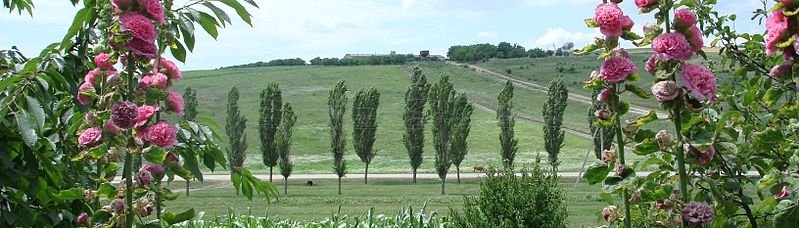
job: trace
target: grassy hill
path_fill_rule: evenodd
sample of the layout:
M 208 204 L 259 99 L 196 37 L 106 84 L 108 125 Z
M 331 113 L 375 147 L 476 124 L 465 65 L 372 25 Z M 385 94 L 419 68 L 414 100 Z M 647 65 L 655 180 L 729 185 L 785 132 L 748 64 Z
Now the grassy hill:
M 341 79 L 346 80 L 350 91 L 374 86 L 382 93 L 379 111 L 377 138 L 375 149 L 378 154 L 370 167 L 373 172 L 410 172 L 406 152 L 401 139 L 403 128 L 401 115 L 404 107 L 404 94 L 409 82 L 407 71 L 410 66 L 381 66 L 317 67 L 305 66 L 301 67 L 273 67 L 196 71 L 186 72 L 183 79 L 174 86 L 179 89 L 190 86 L 198 90 L 199 115 L 209 117 L 223 126 L 225 117 L 226 94 L 232 86 L 238 86 L 241 93 L 240 106 L 248 121 L 247 133 L 249 145 L 246 167 L 261 172 L 265 170 L 261 160 L 257 130 L 258 108 L 258 93 L 270 82 L 279 82 L 283 91 L 284 101 L 292 103 L 298 115 L 293 150 L 296 172 L 304 173 L 331 172 L 332 161 L 329 149 L 327 102 L 328 89 Z M 496 96 L 501 88 L 501 82 L 483 77 L 470 70 L 441 63 L 423 64 L 424 73 L 433 81 L 437 80 L 439 72 L 446 72 L 451 75 L 456 89 L 467 93 L 473 101 L 490 108 L 496 106 Z M 488 110 L 479 110 L 474 113 L 469 147 L 470 151 L 462 166 L 499 164 L 498 127 L 493 113 Z M 541 125 L 532 121 L 518 119 L 516 133 L 520 140 L 517 163 L 532 163 L 537 152 L 544 154 Z M 586 150 L 591 145 L 587 139 L 567 133 L 561 158 L 563 171 L 576 171 L 581 163 Z M 517 90 L 514 100 L 518 114 L 540 119 L 540 106 L 545 98 L 545 94 Z M 587 106 L 570 102 L 565 125 L 571 128 L 586 130 Z M 345 122 L 348 131 L 347 160 L 350 173 L 363 172 L 363 164 L 353 152 L 351 142 L 351 98 Z M 425 150 L 425 159 L 420 171 L 433 172 L 433 155 L 432 141 L 428 135 Z

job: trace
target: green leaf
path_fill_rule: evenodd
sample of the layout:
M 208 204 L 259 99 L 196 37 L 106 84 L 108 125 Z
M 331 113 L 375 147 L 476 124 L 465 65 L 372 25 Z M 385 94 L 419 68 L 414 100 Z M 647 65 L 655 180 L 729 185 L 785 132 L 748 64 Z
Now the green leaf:
M 573 53 L 576 55 L 582 55 L 587 54 L 594 51 L 598 50 L 600 48 L 598 45 L 594 44 L 589 44 L 582 49 Z
M 162 214 L 162 219 L 168 223 L 170 225 L 171 225 L 192 219 L 195 215 L 195 212 L 193 208 L 178 214 L 172 213 L 174 212 L 169 212 Z
M 608 176 L 608 177 L 604 179 L 603 186 L 603 188 L 604 192 L 609 193 L 613 192 L 616 190 L 621 188 L 620 184 L 623 180 L 623 178 L 616 176 Z
M 170 52 L 174 58 L 175 57 L 178 60 L 182 62 L 185 62 L 186 58 L 186 50 L 183 46 L 183 45 L 177 42 L 174 43 L 174 44 L 170 46 Z
M 626 90 L 631 92 L 637 96 L 644 99 L 650 99 L 652 96 L 653 95 L 649 93 L 643 89 L 635 85 L 631 84 L 625 84 L 625 88 Z
M 106 210 L 101 209 L 97 209 L 93 214 L 91 218 L 91 224 L 107 224 L 109 221 L 113 216 L 111 213 Z
M 23 109 L 16 113 L 15 117 L 18 127 L 18 129 L 25 145 L 33 149 L 37 148 L 38 137 L 37 132 L 31 122 L 31 118 L 29 114 Z
M 45 113 L 43 107 L 38 100 L 30 96 L 26 96 L 26 100 L 28 105 L 28 111 L 33 114 L 33 116 L 35 119 L 37 123 L 37 128 L 38 132 L 43 132 L 44 128 L 45 120 L 46 120 Z
M 62 40 L 61 45 L 60 45 L 62 49 L 66 49 L 72 47 L 72 45 L 68 45 L 73 37 L 77 35 L 85 21 L 87 20 L 89 15 L 91 11 L 95 9 L 91 7 L 85 7 L 76 13 L 72 23 L 66 34 Z
M 224 27 L 225 23 L 231 24 L 231 20 L 230 18 L 225 11 L 212 4 L 212 2 L 207 1 L 203 3 L 203 5 L 210 9 L 216 16 Z
M 244 6 L 240 4 L 237 0 L 222 0 L 220 1 L 234 9 L 241 19 L 247 23 L 248 25 L 252 26 L 251 18 L 251 14 L 246 10 Z
M 595 28 L 599 27 L 598 23 L 592 18 L 589 18 L 584 20 L 585 23 L 588 28 Z
M 621 115 L 620 116 L 627 114 L 629 112 L 630 104 L 627 102 L 621 102 L 618 104 L 617 111 L 617 115 Z
M 167 151 L 162 148 L 155 146 L 150 146 L 142 151 L 143 153 L 143 157 L 148 161 L 157 164 L 162 164 L 166 157 L 166 152 Z
M 762 190 L 771 186 L 775 184 L 779 181 L 780 175 L 781 174 L 773 172 L 768 174 L 767 174 L 760 179 L 758 185 L 757 184 L 758 190 Z
M 99 159 L 108 154 L 108 150 L 103 146 L 100 146 L 93 148 L 85 154 L 93 159 Z
M 630 41 L 640 40 L 644 38 L 643 37 L 631 31 L 624 31 L 621 37 L 622 39 Z
M 242 182 L 242 186 L 241 187 L 243 195 L 244 195 L 250 200 L 252 200 L 253 194 L 253 190 L 252 185 L 249 179 L 247 178 L 243 178 L 241 184 Z
M 83 198 L 83 189 L 79 187 L 75 187 L 70 189 L 62 190 L 56 195 L 56 197 L 64 201 L 68 201 L 72 200 L 81 199 Z
M 117 193 L 117 189 L 112 185 L 111 184 L 106 182 L 101 185 L 98 189 L 96 193 L 99 197 L 100 196 L 104 197 L 108 199 L 112 199 L 116 198 Z
M 733 119 L 734 118 L 738 118 L 743 116 L 743 113 L 739 111 L 733 110 L 728 110 L 726 111 L 725 111 L 721 118 L 720 117 L 719 122 L 724 123 Z
M 237 193 L 240 192 L 241 186 L 241 174 L 237 173 L 233 172 L 235 173 L 231 173 L 231 182 L 233 185 Z
M 655 111 L 653 110 L 652 110 L 647 114 L 639 117 L 631 124 L 639 127 L 654 121 L 658 120 L 658 117 Z
M 773 211 L 775 207 L 776 207 L 778 203 L 777 200 L 772 197 L 768 197 L 762 201 L 756 206 L 755 211 L 756 212 L 758 212 L 758 214 L 765 214 L 765 213 Z
M 765 104 L 769 107 L 773 106 L 775 103 L 779 101 L 782 96 L 783 92 L 784 91 L 779 88 L 775 87 L 772 87 L 766 91 L 766 93 L 763 98 Z
M 198 12 L 200 17 L 199 22 L 201 26 L 212 38 L 216 39 L 218 35 L 217 26 L 219 25 L 215 18 L 214 18 L 208 14 L 203 12 Z
M 613 169 L 604 163 L 601 163 L 597 162 L 589 167 L 585 172 L 583 176 L 586 180 L 589 185 L 594 185 L 594 184 L 602 182 L 608 175 L 608 173 Z
M 647 139 L 642 142 L 635 145 L 633 152 L 638 155 L 646 155 L 654 153 L 660 150 L 660 148 L 659 144 L 655 141 L 651 139 Z
M 779 228 L 792 228 L 796 227 L 796 224 L 799 224 L 799 207 L 794 203 L 789 200 L 785 200 L 780 202 L 778 206 L 777 213 L 774 217 L 774 227 Z

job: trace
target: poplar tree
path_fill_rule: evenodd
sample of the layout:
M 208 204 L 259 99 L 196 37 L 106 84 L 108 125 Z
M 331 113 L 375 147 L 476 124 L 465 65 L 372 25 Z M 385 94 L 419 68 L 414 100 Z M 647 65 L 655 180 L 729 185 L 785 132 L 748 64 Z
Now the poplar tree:
M 515 139 L 514 134 L 515 118 L 512 114 L 512 99 L 514 95 L 514 88 L 512 83 L 509 79 L 497 98 L 498 102 L 498 107 L 496 115 L 500 129 L 499 139 L 501 147 L 501 156 L 503 164 L 506 169 L 512 169 L 514 162 L 516 153 L 518 149 L 518 139 Z
M 239 91 L 234 85 L 228 93 L 227 110 L 227 115 L 225 129 L 229 139 L 229 146 L 227 150 L 228 159 L 230 163 L 231 170 L 238 169 L 242 167 L 246 157 L 246 152 L 247 146 L 245 129 L 246 127 L 246 118 L 241 115 L 238 105 Z M 239 195 L 239 190 L 237 187 L 236 191 Z
M 345 93 L 347 89 L 345 85 L 345 81 L 341 79 L 329 92 L 328 102 L 330 122 L 331 150 L 333 157 L 333 168 L 335 173 L 338 177 L 338 194 L 341 195 L 341 179 L 346 173 L 346 162 L 344 159 L 344 155 L 346 143 L 346 136 L 343 130 L 343 117 L 346 111 L 347 98 Z
M 445 195 L 445 183 L 448 171 L 452 163 L 451 154 L 452 129 L 454 117 L 454 110 L 455 92 L 453 86 L 449 81 L 449 76 L 443 73 L 439 80 L 430 88 L 428 100 L 430 104 L 429 116 L 432 116 L 433 124 L 432 132 L 433 134 L 434 147 L 436 151 L 435 162 L 436 171 L 441 181 L 441 193 Z
M 284 179 L 284 194 L 287 194 L 287 179 L 292 173 L 294 164 L 291 159 L 291 151 L 293 128 L 297 118 L 292 106 L 288 103 L 283 103 L 281 122 L 279 125 L 276 137 L 276 147 L 279 157 L 279 165 L 280 172 Z
M 259 110 L 260 114 L 259 123 L 259 131 L 261 146 L 261 152 L 264 165 L 269 167 L 270 174 L 269 177 L 271 183 L 273 179 L 273 169 L 278 163 L 279 156 L 276 150 L 275 137 L 278 127 L 281 121 L 281 116 L 282 98 L 281 91 L 277 83 L 270 83 L 266 88 L 261 91 L 260 96 L 260 106 Z
M 562 78 L 559 77 L 550 82 L 548 90 L 547 99 L 543 107 L 542 113 L 544 117 L 545 125 L 543 128 L 545 144 L 545 149 L 548 154 L 548 159 L 553 171 L 553 175 L 557 175 L 557 168 L 560 162 L 558 160 L 558 156 L 563 145 L 564 137 L 564 131 L 561 129 L 564 111 L 567 105 L 568 91 L 563 82 Z
M 361 161 L 365 163 L 364 184 L 368 184 L 368 174 L 369 166 L 376 154 L 373 148 L 375 140 L 375 134 L 378 126 L 376 122 L 377 116 L 377 111 L 379 104 L 380 93 L 374 87 L 367 90 L 360 89 L 355 96 L 352 109 L 353 127 L 353 145 L 356 152 Z
M 409 160 L 413 175 L 413 183 L 416 183 L 416 177 L 417 171 L 423 160 L 424 134 L 424 129 L 427 119 L 424 113 L 425 105 L 427 101 L 427 97 L 430 87 L 425 77 L 418 65 L 413 68 L 413 74 L 411 77 L 411 83 L 405 94 L 405 111 L 403 114 L 403 119 L 405 126 L 405 131 L 403 134 L 403 142 L 409 156 Z
M 196 117 L 198 112 L 197 111 L 198 102 L 196 98 L 196 90 L 192 89 L 192 87 L 187 87 L 183 95 L 184 103 L 184 114 L 183 119 L 187 121 L 193 121 Z M 190 193 L 190 179 L 186 179 L 186 195 L 188 196 Z
M 471 116 L 474 108 L 469 102 L 465 93 L 461 93 L 455 98 L 454 105 L 455 112 L 452 114 L 455 119 L 452 128 L 453 132 L 451 150 L 451 158 L 452 164 L 456 166 L 457 182 L 460 183 L 460 170 L 459 168 L 461 164 L 468 152 L 468 138 L 470 131 Z

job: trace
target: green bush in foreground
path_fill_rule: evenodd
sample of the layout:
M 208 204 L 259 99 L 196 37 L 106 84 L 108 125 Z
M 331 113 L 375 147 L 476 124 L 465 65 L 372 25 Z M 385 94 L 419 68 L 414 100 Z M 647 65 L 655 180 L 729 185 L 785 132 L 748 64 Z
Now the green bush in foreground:
M 548 175 L 542 172 L 537 163 L 530 173 L 524 169 L 521 176 L 514 175 L 513 169 L 502 171 L 489 170 L 486 177 L 480 184 L 479 196 L 466 198 L 463 211 L 452 211 L 451 223 L 455 227 L 566 227 L 567 212 L 564 193 L 557 183 L 557 177 Z

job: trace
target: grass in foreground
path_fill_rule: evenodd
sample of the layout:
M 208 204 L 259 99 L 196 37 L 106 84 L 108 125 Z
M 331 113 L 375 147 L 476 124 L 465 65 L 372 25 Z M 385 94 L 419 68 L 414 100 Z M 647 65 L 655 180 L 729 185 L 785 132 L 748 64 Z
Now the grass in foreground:
M 305 180 L 289 180 L 289 194 L 280 196 L 279 201 L 267 206 L 262 197 L 249 202 L 244 196 L 236 196 L 233 187 L 227 182 L 206 182 L 202 184 L 191 183 L 193 188 L 190 196 L 181 195 L 177 201 L 168 202 L 170 211 L 180 211 L 190 208 L 205 212 L 205 220 L 215 216 L 227 215 L 231 208 L 235 213 L 262 217 L 266 216 L 281 219 L 319 221 L 332 216 L 341 206 L 341 214 L 348 214 L 350 218 L 367 213 L 370 208 L 375 208 L 374 213 L 392 216 L 399 210 L 410 206 L 417 210 L 426 204 L 426 212 L 434 211 L 441 216 L 449 215 L 449 208 L 462 209 L 464 196 L 476 195 L 479 190 L 479 181 L 475 179 L 464 179 L 460 185 L 453 180 L 447 180 L 447 195 L 440 195 L 440 181 L 433 179 L 420 179 L 416 185 L 405 179 L 372 179 L 369 185 L 362 184 L 360 178 L 345 179 L 342 187 L 343 196 L 336 195 L 336 180 L 314 180 L 314 186 L 305 186 Z M 597 214 L 606 204 L 597 196 L 601 190 L 601 186 L 592 186 L 582 183 L 575 187 L 573 178 L 564 178 L 560 181 L 566 196 L 569 215 L 569 227 L 579 227 L 599 224 Z M 176 192 L 183 192 L 183 183 L 177 182 L 173 185 Z M 275 182 L 278 186 L 282 191 L 282 182 Z

